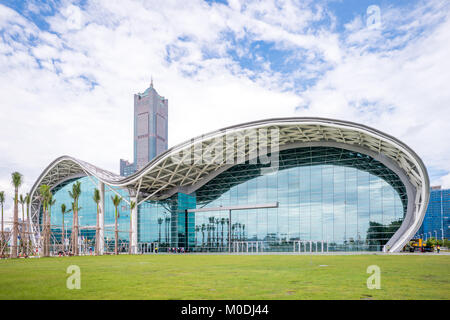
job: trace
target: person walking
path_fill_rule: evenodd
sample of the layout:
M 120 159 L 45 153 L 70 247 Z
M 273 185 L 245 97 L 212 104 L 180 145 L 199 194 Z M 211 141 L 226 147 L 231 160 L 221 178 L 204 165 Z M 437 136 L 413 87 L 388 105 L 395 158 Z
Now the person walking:
M 440 253 L 440 245 L 437 245 L 436 249 L 437 247 L 437 253 Z

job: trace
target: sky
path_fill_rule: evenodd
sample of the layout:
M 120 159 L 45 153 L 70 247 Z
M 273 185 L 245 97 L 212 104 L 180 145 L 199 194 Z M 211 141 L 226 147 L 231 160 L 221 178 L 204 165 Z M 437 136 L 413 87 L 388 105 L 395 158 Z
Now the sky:
M 0 0 L 0 189 L 6 192 L 5 215 L 11 217 L 13 191 L 10 174 L 15 170 L 25 175 L 21 193 L 28 192 L 43 169 L 60 155 L 71 155 L 118 174 L 120 158 L 133 160 L 133 94 L 146 90 L 152 76 L 157 92 L 169 100 L 169 147 L 201 134 L 238 123 L 275 117 L 326 117 L 363 123 L 396 137 L 414 149 L 426 164 L 432 185 L 450 186 L 450 0 L 400 1 L 309 1 L 279 0 L 268 1 L 134 0 Z

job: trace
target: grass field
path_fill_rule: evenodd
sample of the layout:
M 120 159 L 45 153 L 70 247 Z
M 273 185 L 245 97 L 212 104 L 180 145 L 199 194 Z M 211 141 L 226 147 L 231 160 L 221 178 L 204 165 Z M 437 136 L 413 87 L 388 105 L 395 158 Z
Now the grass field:
M 318 255 L 314 256 L 300 255 L 262 255 L 258 256 L 200 255 L 159 255 L 131 256 L 74 257 L 4 260 L 0 261 L 0 299 L 450 299 L 450 256 L 351 255 L 346 256 Z M 81 290 L 66 289 L 67 274 L 65 269 L 70 265 L 78 265 L 81 270 Z M 368 290 L 366 283 L 368 276 L 366 270 L 369 265 L 378 265 L 381 269 L 381 289 Z

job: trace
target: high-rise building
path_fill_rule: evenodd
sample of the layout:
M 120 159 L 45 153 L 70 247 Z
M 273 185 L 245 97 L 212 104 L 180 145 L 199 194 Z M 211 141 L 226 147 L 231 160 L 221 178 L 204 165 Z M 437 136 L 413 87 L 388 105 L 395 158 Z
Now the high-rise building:
M 134 163 L 129 163 L 128 161 L 121 159 L 120 166 L 120 174 L 124 176 L 128 176 L 143 167 L 154 158 L 168 148 L 168 100 L 158 94 L 153 85 L 153 80 L 150 85 L 143 93 L 138 93 L 134 95 Z
M 128 160 L 120 159 L 120 175 L 123 176 L 128 176 L 134 173 L 136 170 L 134 163 L 130 163 Z
M 443 238 L 448 239 L 450 238 L 450 189 L 442 189 L 441 186 L 433 186 L 431 189 L 429 202 L 425 216 L 420 228 L 417 232 L 415 236 L 425 239 L 433 237 L 439 239 Z

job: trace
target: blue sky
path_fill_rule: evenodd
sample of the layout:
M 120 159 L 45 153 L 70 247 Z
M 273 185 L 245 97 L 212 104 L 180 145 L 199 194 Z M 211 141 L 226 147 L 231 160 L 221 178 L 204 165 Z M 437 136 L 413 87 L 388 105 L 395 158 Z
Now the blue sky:
M 25 174 L 24 190 L 28 190 L 43 168 L 59 155 L 68 154 L 116 172 L 121 158 L 132 158 L 132 129 L 133 93 L 145 91 L 152 75 L 157 91 L 169 99 L 169 146 L 206 132 L 242 122 L 282 116 L 318 116 L 361 122 L 397 137 L 415 150 L 427 165 L 432 183 L 450 187 L 450 89 L 450 45 L 450 2 L 445 0 L 415 1 L 312 1 L 278 0 L 180 1 L 96 0 L 70 1 L 0 0 L 0 92 L 1 96 L 0 133 L 4 138 L 0 143 L 0 189 L 10 192 L 9 174 L 12 168 Z

